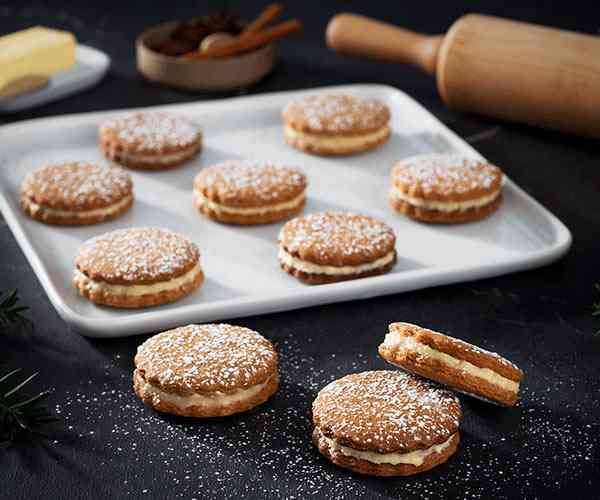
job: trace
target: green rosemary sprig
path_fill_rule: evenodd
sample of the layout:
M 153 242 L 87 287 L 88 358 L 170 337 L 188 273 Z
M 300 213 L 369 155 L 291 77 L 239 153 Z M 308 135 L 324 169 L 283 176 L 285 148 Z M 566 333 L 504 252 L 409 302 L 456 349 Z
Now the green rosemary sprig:
M 27 318 L 22 314 L 28 310 L 28 306 L 20 304 L 20 300 L 18 294 L 18 290 L 14 288 L 14 290 L 5 294 L 4 292 L 0 292 L 0 327 L 6 327 L 18 324 L 24 324 L 28 322 Z
M 43 435 L 39 429 L 45 424 L 57 420 L 51 413 L 44 403 L 50 391 L 44 391 L 32 396 L 22 396 L 22 391 L 25 386 L 38 375 L 35 373 L 19 383 L 13 382 L 14 378 L 22 369 L 16 369 L 0 376 L 0 447 L 8 447 L 20 434 L 37 435 Z
M 595 316 L 600 316 L 600 301 L 599 301 L 592 304 L 592 315 Z M 596 283 L 594 286 L 597 291 L 600 292 L 600 283 Z

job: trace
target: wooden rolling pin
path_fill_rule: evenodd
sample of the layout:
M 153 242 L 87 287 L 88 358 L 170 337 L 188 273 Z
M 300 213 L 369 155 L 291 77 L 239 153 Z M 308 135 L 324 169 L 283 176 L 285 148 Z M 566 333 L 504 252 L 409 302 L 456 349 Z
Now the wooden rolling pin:
M 448 106 L 454 109 L 484 114 L 500 118 L 592 137 L 600 138 L 600 37 L 550 28 L 488 16 L 471 14 L 461 17 L 451 26 L 446 35 L 430 36 L 419 34 L 353 14 L 338 14 L 329 22 L 326 35 L 328 47 L 345 54 L 415 65 L 436 76 L 438 91 Z

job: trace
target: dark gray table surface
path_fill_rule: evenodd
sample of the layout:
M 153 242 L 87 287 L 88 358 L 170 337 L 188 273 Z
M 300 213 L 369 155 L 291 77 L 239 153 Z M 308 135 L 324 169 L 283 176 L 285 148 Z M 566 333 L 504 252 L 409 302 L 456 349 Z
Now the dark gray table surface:
M 437 97 L 433 81 L 412 68 L 344 58 L 327 51 L 322 39 L 327 19 L 339 10 L 355 11 L 431 33 L 443 32 L 460 14 L 475 10 L 594 34 L 600 26 L 597 5 L 583 2 L 518 2 L 482 1 L 475 6 L 465 2 L 337 2 L 326 0 L 318 2 L 289 2 L 288 12 L 305 20 L 306 32 L 279 44 L 277 70 L 247 94 L 347 83 L 386 83 L 408 92 L 463 137 L 472 141 L 482 154 L 505 169 L 509 176 L 561 219 L 574 234 L 574 246 L 563 260 L 544 268 L 502 277 L 359 301 L 236 320 L 273 340 L 280 354 L 282 382 L 277 398 L 248 414 L 217 420 L 197 422 L 155 414 L 138 402 L 131 390 L 132 357 L 143 337 L 101 341 L 83 338 L 70 330 L 53 309 L 6 224 L 0 221 L 0 290 L 18 288 L 36 328 L 31 333 L 0 333 L 0 362 L 6 369 L 19 367 L 41 374 L 34 387 L 53 389 L 49 404 L 60 420 L 48 428 L 48 439 L 20 440 L 0 454 L 0 498 L 175 498 L 248 497 L 271 498 L 341 497 L 404 498 L 555 498 L 559 497 L 598 498 L 600 485 L 600 365 L 600 320 L 591 317 L 591 304 L 600 298 L 592 286 L 599 279 L 600 176 L 598 142 L 448 111 Z M 465 397 L 461 448 L 449 462 L 427 474 L 410 478 L 382 479 L 359 477 L 323 461 L 310 443 L 310 405 L 319 388 L 347 372 L 386 367 L 375 351 L 390 322 L 403 320 L 430 326 L 506 355 L 525 370 L 521 402 L 513 409 L 500 409 Z M 107 78 L 94 89 L 34 110 L 0 118 L 0 124 L 50 115 L 201 100 L 211 98 L 177 92 L 146 83 L 135 70 L 133 40 L 143 28 L 171 18 L 182 18 L 220 8 L 222 2 L 89 3 L 90 2 L 0 2 L 0 35 L 37 24 L 72 30 L 82 42 L 106 51 L 114 60 Z M 228 3 L 250 18 L 261 8 L 262 2 Z

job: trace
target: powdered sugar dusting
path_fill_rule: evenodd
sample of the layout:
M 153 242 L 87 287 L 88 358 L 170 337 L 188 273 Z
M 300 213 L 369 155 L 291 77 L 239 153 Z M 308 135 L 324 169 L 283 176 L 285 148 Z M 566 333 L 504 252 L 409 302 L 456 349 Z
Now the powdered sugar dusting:
M 419 449 L 426 448 L 445 440 L 457 431 L 462 415 L 458 398 L 450 392 L 424 380 L 400 371 L 368 371 L 346 376 L 331 383 L 321 390 L 313 405 L 315 423 L 321 430 L 339 440 L 346 440 L 365 449 L 384 452 L 410 451 L 412 447 Z
M 490 189 L 503 176 L 499 168 L 479 159 L 447 154 L 425 154 L 403 160 L 394 167 L 392 174 L 392 180 L 406 185 L 410 188 L 418 186 L 426 193 L 435 192 L 441 194 L 464 193 L 475 190 Z
M 265 203 L 274 203 L 287 200 L 298 195 L 306 186 L 306 178 L 298 169 L 278 166 L 268 161 L 230 160 L 207 168 L 201 171 L 196 178 L 195 186 L 212 199 L 222 202 L 228 202 L 238 205 L 250 206 Z
M 191 268 L 199 260 L 199 251 L 196 245 L 180 234 L 161 228 L 141 227 L 113 231 L 93 238 L 83 243 L 79 251 L 76 261 L 77 268 L 87 276 L 108 281 L 137 282 L 151 282 L 169 279 L 179 276 Z
M 389 111 L 386 105 L 377 99 L 365 99 L 348 95 L 312 95 L 290 102 L 285 108 L 283 113 L 285 120 L 289 119 L 295 122 L 300 122 L 310 130 L 316 132 L 349 132 L 358 133 L 362 131 L 375 129 L 383 126 L 389 121 Z
M 114 166 L 107 166 L 85 162 L 67 162 L 42 167 L 28 174 L 23 182 L 22 191 L 36 202 L 52 207 L 57 207 L 70 209 L 103 208 L 119 201 L 130 194 L 132 190 L 132 181 L 130 175 L 121 168 Z
M 294 219 L 285 224 L 280 233 L 279 240 L 288 252 L 296 252 L 303 254 L 308 250 L 312 255 L 325 257 L 334 254 L 346 257 L 372 257 L 377 258 L 392 251 L 395 240 L 395 236 L 392 228 L 386 224 L 371 217 L 345 212 L 324 212 L 311 214 L 307 216 Z
M 270 342 L 256 332 L 246 328 L 224 324 L 209 324 L 205 325 L 190 325 L 161 333 L 149 339 L 138 348 L 136 359 L 136 366 L 148 381 L 159 384 L 161 388 L 184 394 L 211 391 L 229 391 L 246 388 L 263 382 L 272 375 L 276 368 L 277 356 Z
M 101 134 L 113 135 L 133 150 L 138 151 L 158 151 L 189 146 L 196 142 L 201 136 L 201 131 L 199 127 L 184 117 L 164 112 L 145 112 L 111 119 L 101 125 L 100 130 Z

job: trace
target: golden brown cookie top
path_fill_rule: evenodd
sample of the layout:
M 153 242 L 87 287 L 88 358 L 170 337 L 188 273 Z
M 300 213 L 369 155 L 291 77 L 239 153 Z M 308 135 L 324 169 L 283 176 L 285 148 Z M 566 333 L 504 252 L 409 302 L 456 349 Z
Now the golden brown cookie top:
M 311 95 L 291 102 L 284 108 L 283 117 L 286 124 L 299 131 L 317 134 L 337 134 L 348 135 L 369 133 L 377 130 L 387 125 L 390 118 L 389 108 L 382 102 L 376 99 L 365 99 L 349 95 Z
M 392 184 L 403 192 L 414 197 L 442 201 L 461 201 L 473 199 L 488 195 L 500 189 L 503 175 L 500 169 L 484 160 L 451 154 L 426 154 L 412 157 L 400 161 L 392 170 Z
M 320 391 L 313 404 L 313 422 L 325 436 L 338 440 L 341 444 L 358 450 L 373 451 L 380 453 L 409 452 L 418 449 L 425 449 L 445 441 L 458 430 L 462 414 L 460 402 L 454 394 L 432 383 L 401 371 L 369 371 L 348 375 L 331 383 Z
M 271 343 L 255 331 L 243 327 L 224 324 L 206 324 L 204 325 L 189 325 L 164 332 L 152 337 L 139 346 L 134 361 L 137 369 L 146 381 L 165 391 L 183 394 L 199 393 L 232 392 L 266 382 L 277 371 L 277 355 Z
M 386 224 L 372 217 L 345 212 L 322 212 L 296 218 L 286 223 L 282 228 L 279 235 L 280 244 L 286 252 L 300 259 L 319 265 L 344 266 L 352 266 L 366 264 L 385 256 L 394 250 L 395 242 L 395 235 L 392 228 Z
M 78 270 L 93 280 L 125 285 L 148 284 L 172 279 L 184 274 L 193 268 L 199 261 L 199 251 L 196 245 L 180 234 L 162 228 L 141 227 L 112 231 L 88 240 L 81 245 L 75 262 Z
M 122 200 L 132 194 L 132 181 L 130 175 L 121 168 L 114 166 L 105 166 L 87 162 L 66 162 L 55 164 L 47 165 L 28 174 L 23 181 L 21 188 L 21 194 L 32 202 L 49 208 L 73 211 L 83 211 L 107 207 Z
M 235 207 L 260 207 L 290 201 L 302 194 L 307 186 L 306 176 L 297 169 L 289 167 L 278 166 L 270 162 L 264 162 L 245 160 L 231 160 L 203 169 L 195 178 L 194 187 L 210 200 L 217 203 Z
M 496 353 L 488 351 L 479 347 L 456 338 L 409 323 L 399 322 L 389 324 L 389 331 L 405 337 L 412 337 L 415 341 L 456 358 L 466 361 L 478 367 L 490 369 L 504 377 L 519 383 L 523 377 L 523 371 L 510 361 Z
M 108 120 L 100 125 L 100 135 L 101 141 L 111 141 L 129 151 L 137 153 L 156 154 L 174 152 L 187 148 L 201 140 L 202 133 L 199 127 L 185 117 L 163 112 L 140 112 L 134 114 L 117 117 Z

